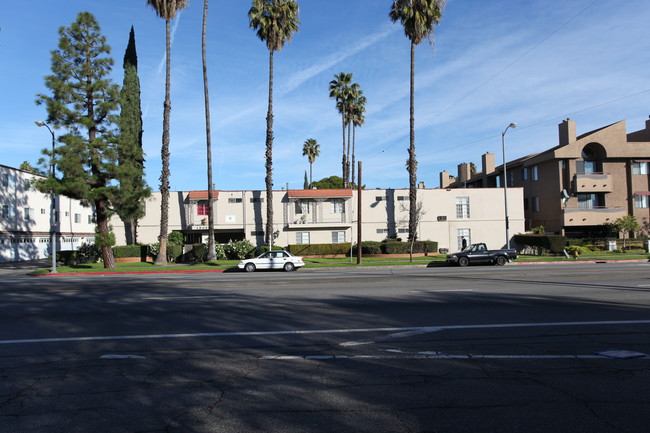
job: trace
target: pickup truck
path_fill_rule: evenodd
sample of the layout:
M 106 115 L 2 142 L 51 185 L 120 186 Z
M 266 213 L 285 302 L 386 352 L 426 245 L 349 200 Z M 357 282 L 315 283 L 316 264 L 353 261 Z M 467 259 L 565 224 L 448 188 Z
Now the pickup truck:
M 470 264 L 485 263 L 495 264 L 501 266 L 512 260 L 517 258 L 516 250 L 510 249 L 489 250 L 484 243 L 478 243 L 476 244 L 472 244 L 460 252 L 447 255 L 446 260 L 447 264 L 456 264 L 462 266 L 466 266 Z

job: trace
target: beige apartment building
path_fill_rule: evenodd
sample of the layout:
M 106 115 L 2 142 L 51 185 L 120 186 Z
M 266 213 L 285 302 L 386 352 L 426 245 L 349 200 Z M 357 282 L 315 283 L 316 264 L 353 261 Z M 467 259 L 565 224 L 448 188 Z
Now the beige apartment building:
M 56 233 L 56 251 L 76 250 L 83 243 L 94 242 L 94 212 L 92 208 L 82 206 L 80 201 L 61 196 L 55 196 L 55 221 L 52 225 L 52 196 L 35 191 L 30 182 L 41 176 L 0 164 L 0 262 L 10 262 L 48 258 L 51 251 L 51 229 Z
M 423 209 L 419 225 L 419 239 L 437 241 L 440 249 L 459 250 L 462 235 L 470 242 L 485 242 L 489 247 L 500 248 L 506 244 L 504 212 L 504 197 L 502 189 L 423 189 L 418 189 L 418 201 L 422 201 Z M 359 213 L 358 191 L 349 189 L 274 190 L 274 245 L 356 242 Z M 230 240 L 248 239 L 255 245 L 264 245 L 264 236 L 266 208 L 266 193 L 262 191 L 214 191 L 214 229 L 217 242 L 226 243 Z M 361 191 L 361 238 L 365 241 L 380 241 L 388 237 L 400 237 L 406 241 L 408 234 L 408 189 L 373 189 Z M 170 193 L 169 229 L 184 232 L 188 243 L 206 242 L 208 231 L 208 210 L 207 191 L 180 191 Z M 154 193 L 146 202 L 146 215 L 139 220 L 138 239 L 141 243 L 157 243 L 160 220 L 160 193 Z M 510 234 L 524 232 L 523 188 L 508 189 Z M 118 244 L 126 244 L 123 222 L 114 216 L 111 222 Z
M 508 187 L 523 187 L 523 204 L 526 230 L 543 225 L 548 233 L 563 234 L 573 238 L 596 237 L 607 235 L 608 231 L 604 225 L 626 215 L 634 215 L 642 226 L 641 234 L 649 234 L 650 188 L 649 165 L 650 161 L 650 120 L 646 121 L 645 128 L 628 134 L 624 120 L 577 136 L 575 121 L 567 119 L 559 125 L 559 142 L 557 146 L 542 152 L 507 162 Z M 445 188 L 480 188 L 501 187 L 503 183 L 503 165 L 495 166 L 495 154 L 487 153 L 482 156 L 482 171 L 472 175 L 470 164 L 464 162 L 458 166 L 458 173 L 455 178 L 445 171 L 440 174 L 440 187 Z

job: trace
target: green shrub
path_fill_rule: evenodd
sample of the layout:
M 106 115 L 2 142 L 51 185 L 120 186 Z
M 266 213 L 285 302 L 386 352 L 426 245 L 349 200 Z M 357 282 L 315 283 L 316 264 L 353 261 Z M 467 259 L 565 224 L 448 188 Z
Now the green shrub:
M 115 258 L 136 257 L 141 257 L 141 245 L 127 245 L 125 246 L 116 246 L 112 248 L 113 252 Z
M 256 247 L 252 245 L 250 241 L 244 239 L 240 241 L 230 241 L 225 247 L 225 254 L 227 258 L 232 259 L 240 259 L 249 258 L 254 256 L 256 252 Z
M 93 243 L 87 243 L 80 245 L 76 252 L 76 258 L 79 263 L 96 263 L 101 257 L 101 251 L 100 247 Z
M 347 242 L 346 243 L 326 244 L 292 244 L 288 246 L 288 250 L 293 254 L 300 256 L 311 255 L 347 255 L 350 251 L 351 243 Z
M 183 246 L 181 245 L 167 245 L 167 259 L 168 261 L 177 262 L 182 261 L 183 251 Z
M 205 244 L 201 243 L 196 243 L 198 244 L 193 244 L 193 248 L 190 252 L 190 256 L 193 262 L 202 263 L 205 261 L 207 254 L 207 247 Z
M 410 243 L 406 242 L 399 242 L 392 241 L 388 242 L 384 242 L 382 246 L 382 252 L 386 254 L 408 254 L 410 250 Z
M 181 246 L 185 244 L 185 237 L 183 233 L 179 231 L 172 231 L 172 232 L 168 234 L 168 245 L 179 245 Z
M 226 258 L 225 248 L 224 245 L 217 243 L 215 243 L 215 254 L 217 259 L 222 258 Z

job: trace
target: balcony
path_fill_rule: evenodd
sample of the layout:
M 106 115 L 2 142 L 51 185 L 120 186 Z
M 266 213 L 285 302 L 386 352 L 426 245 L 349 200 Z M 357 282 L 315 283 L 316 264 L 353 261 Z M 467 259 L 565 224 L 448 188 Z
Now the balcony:
M 289 220 L 289 228 L 294 229 L 323 229 L 327 228 L 340 229 L 348 228 L 352 226 L 346 213 L 340 213 L 336 214 L 332 214 L 317 216 L 313 214 L 302 214 L 294 215 L 292 219 Z
M 594 193 L 601 192 L 605 193 L 613 191 L 613 179 L 611 175 L 607 173 L 576 173 L 573 179 L 574 193 Z
M 627 215 L 626 209 L 619 207 L 594 207 L 592 208 L 565 208 L 563 211 L 564 226 L 589 226 L 600 225 L 613 222 L 617 219 Z

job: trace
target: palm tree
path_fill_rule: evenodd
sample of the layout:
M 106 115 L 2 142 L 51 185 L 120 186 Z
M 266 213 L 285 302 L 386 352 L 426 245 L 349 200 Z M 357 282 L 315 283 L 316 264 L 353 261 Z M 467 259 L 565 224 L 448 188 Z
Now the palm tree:
M 303 156 L 307 156 L 310 165 L 309 176 L 309 187 L 311 187 L 312 181 L 312 165 L 316 158 L 320 155 L 319 148 L 320 146 L 315 139 L 311 138 L 305 141 L 303 147 Z
M 361 91 L 359 91 L 359 94 L 354 103 L 352 114 L 352 124 L 353 128 L 352 143 L 352 172 L 351 174 L 352 182 L 354 182 L 355 176 L 355 155 L 356 133 L 356 128 L 361 126 L 365 121 L 365 107 L 367 100 L 365 96 L 363 96 Z
M 417 192 L 416 188 L 417 176 L 417 164 L 415 152 L 414 109 L 414 89 L 415 47 L 427 36 L 433 44 L 433 36 L 434 26 L 438 24 L 442 16 L 442 10 L 445 4 L 445 0 L 394 0 L 389 15 L 390 19 L 394 22 L 399 21 L 404 28 L 405 35 L 411 41 L 410 54 L 410 140 L 408 164 L 409 180 L 409 239 L 417 238 L 417 217 L 416 213 L 417 207 Z
M 273 239 L 272 166 L 273 122 L 273 55 L 275 51 L 279 51 L 298 29 L 299 19 L 298 20 L 299 9 L 298 4 L 292 0 L 253 0 L 252 6 L 248 13 L 251 28 L 257 30 L 257 36 L 265 42 L 269 52 L 269 91 L 267 116 L 265 164 L 266 172 L 267 216 L 265 238 L 267 245 L 272 245 Z
M 216 255 L 214 233 L 213 189 L 212 172 L 211 142 L 210 121 L 209 98 L 208 84 L 206 44 L 208 5 L 209 0 L 204 0 L 203 18 L 202 27 L 202 54 L 203 72 L 204 90 L 205 110 L 206 132 L 207 158 L 207 172 L 208 194 L 208 245 L 207 260 L 216 260 Z
M 344 187 L 346 187 L 346 181 L 347 177 L 346 172 L 347 161 L 345 132 L 347 123 L 346 114 L 346 106 L 345 101 L 348 97 L 352 80 L 352 74 L 342 72 L 337 75 L 334 75 L 334 80 L 330 81 L 329 86 L 329 97 L 335 99 L 337 109 L 341 115 L 342 123 L 342 145 L 343 149 L 342 154 L 342 178 L 344 183 Z
M 170 113 L 171 109 L 170 92 L 170 66 L 171 42 L 170 21 L 175 18 L 177 11 L 184 9 L 187 5 L 189 0 L 147 0 L 147 4 L 152 7 L 159 17 L 165 20 L 166 24 L 166 74 L 165 97 L 163 108 L 163 128 L 161 154 L 162 163 L 162 167 L 160 179 L 161 205 L 161 219 L 159 241 L 159 252 L 155 262 L 156 265 L 167 265 L 166 253 L 167 249 L 169 197 L 169 178 L 170 174 L 169 170 L 170 154 L 169 150 L 170 136 Z

